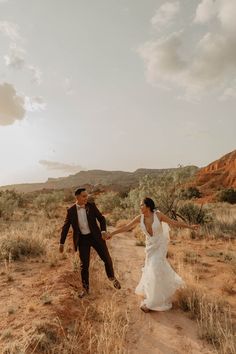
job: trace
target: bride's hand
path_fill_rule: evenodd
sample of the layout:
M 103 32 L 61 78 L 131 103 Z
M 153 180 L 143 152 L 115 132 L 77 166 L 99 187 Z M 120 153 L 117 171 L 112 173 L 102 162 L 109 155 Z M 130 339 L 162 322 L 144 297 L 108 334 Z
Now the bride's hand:
M 107 233 L 103 233 L 102 236 L 103 240 L 107 240 L 111 238 L 112 237 L 110 232 L 105 232 Z

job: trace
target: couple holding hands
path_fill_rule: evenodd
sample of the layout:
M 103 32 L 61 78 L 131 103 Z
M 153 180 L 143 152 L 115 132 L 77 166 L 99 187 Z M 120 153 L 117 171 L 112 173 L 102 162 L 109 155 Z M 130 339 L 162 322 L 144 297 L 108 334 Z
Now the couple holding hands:
M 143 297 L 140 308 L 143 312 L 156 311 L 164 311 L 172 308 L 171 299 L 177 289 L 185 285 L 180 276 L 175 272 L 166 259 L 168 249 L 169 237 L 169 227 L 188 228 L 194 230 L 198 230 L 198 225 L 190 225 L 183 222 L 175 221 L 171 219 L 156 209 L 153 199 L 147 197 L 140 202 L 140 209 L 141 213 L 130 222 L 112 232 L 107 232 L 105 218 L 98 209 L 94 203 L 88 202 L 88 194 L 85 188 L 78 188 L 75 192 L 76 203 L 68 209 L 66 217 L 61 233 L 59 251 L 63 253 L 65 240 L 71 225 L 73 229 L 73 241 L 75 251 L 79 251 L 82 283 L 83 287 L 83 291 L 79 294 L 81 298 L 89 294 L 89 273 L 90 251 L 92 246 L 104 263 L 106 272 L 108 278 L 116 289 L 121 289 L 120 283 L 114 275 L 113 263 L 105 241 L 117 234 L 128 231 L 140 224 L 142 230 L 146 237 L 146 246 L 145 250 L 146 254 L 145 264 L 142 270 L 141 278 L 136 288 L 135 293 Z

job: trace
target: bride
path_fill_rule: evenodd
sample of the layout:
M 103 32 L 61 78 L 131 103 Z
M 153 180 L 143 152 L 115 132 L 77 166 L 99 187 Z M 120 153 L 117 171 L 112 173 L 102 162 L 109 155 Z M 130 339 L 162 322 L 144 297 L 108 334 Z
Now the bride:
M 154 202 L 151 198 L 146 197 L 140 204 L 141 214 L 137 216 L 129 223 L 124 226 L 119 228 L 108 234 L 106 238 L 110 238 L 115 235 L 123 232 L 128 231 L 140 223 L 141 228 L 146 237 L 146 246 L 145 250 L 146 254 L 145 264 L 142 270 L 142 275 L 139 283 L 134 292 L 144 298 L 140 307 L 142 311 L 147 312 L 151 310 L 158 311 L 164 311 L 169 309 L 172 307 L 171 298 L 177 289 L 185 285 L 180 276 L 172 269 L 166 258 L 169 240 L 169 225 L 174 227 L 187 228 L 194 230 L 198 230 L 198 225 L 190 225 L 183 222 L 175 221 L 169 218 L 158 210 L 156 210 Z

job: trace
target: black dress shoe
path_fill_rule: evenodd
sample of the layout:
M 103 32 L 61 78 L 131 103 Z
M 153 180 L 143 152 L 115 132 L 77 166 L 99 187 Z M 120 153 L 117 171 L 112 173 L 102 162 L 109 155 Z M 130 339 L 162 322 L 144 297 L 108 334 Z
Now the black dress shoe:
M 115 278 L 111 281 L 113 282 L 113 286 L 117 289 L 121 289 L 121 285 L 119 281 Z

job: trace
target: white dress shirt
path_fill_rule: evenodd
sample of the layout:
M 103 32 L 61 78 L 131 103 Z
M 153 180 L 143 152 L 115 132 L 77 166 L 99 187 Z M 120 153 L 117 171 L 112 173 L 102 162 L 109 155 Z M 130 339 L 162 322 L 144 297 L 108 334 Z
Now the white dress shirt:
M 87 217 L 86 210 L 85 208 L 80 206 L 77 204 L 76 203 L 77 208 L 78 222 L 80 230 L 83 235 L 90 234 L 91 232 L 89 228 Z

